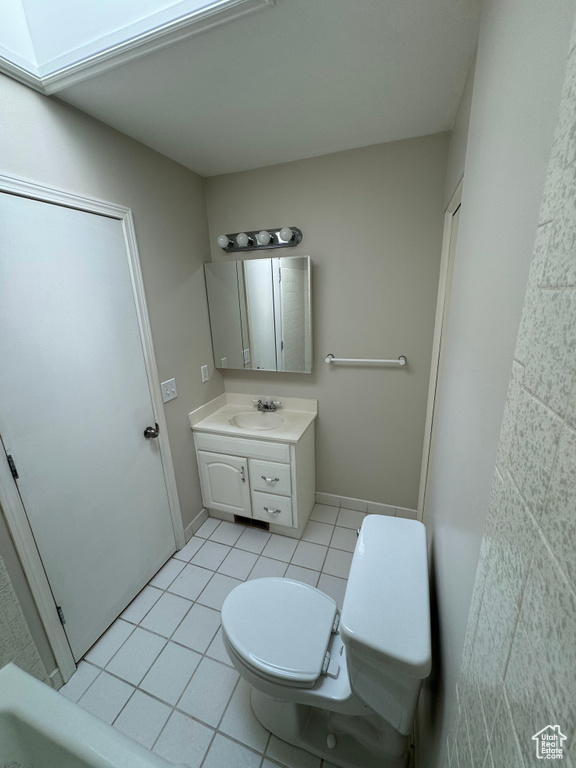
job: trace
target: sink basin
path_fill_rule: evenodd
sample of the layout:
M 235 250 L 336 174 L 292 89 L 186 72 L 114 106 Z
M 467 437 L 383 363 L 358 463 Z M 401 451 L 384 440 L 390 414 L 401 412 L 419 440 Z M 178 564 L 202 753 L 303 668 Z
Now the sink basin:
M 251 411 L 238 414 L 229 420 L 232 425 L 242 429 L 255 430 L 269 430 L 278 428 L 284 423 L 284 419 L 277 414 L 272 412 Z

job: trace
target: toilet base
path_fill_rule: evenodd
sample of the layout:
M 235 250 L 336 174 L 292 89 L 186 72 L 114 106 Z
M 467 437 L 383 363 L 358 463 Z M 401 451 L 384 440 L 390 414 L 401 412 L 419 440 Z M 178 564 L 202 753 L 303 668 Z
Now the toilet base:
M 261 724 L 269 731 L 281 739 L 343 768 L 407 768 L 409 739 L 377 716 L 358 716 L 342 715 L 307 705 L 278 701 L 252 687 L 251 700 L 253 712 Z

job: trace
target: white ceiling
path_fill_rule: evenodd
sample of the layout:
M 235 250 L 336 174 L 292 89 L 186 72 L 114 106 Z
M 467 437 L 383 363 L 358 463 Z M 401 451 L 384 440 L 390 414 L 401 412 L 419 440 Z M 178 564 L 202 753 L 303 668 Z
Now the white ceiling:
M 205 176 L 242 170 L 373 144 L 450 130 L 477 40 L 480 0 L 277 0 L 275 6 L 159 50 L 60 91 L 58 97 Z

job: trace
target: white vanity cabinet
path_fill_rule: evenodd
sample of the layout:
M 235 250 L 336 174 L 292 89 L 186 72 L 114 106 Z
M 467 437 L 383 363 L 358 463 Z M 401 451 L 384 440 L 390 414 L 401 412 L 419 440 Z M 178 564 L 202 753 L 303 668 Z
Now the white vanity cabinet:
M 268 522 L 271 530 L 293 536 L 300 536 L 315 503 L 314 425 L 312 422 L 295 443 L 234 436 L 198 431 L 194 431 L 194 438 L 204 505 L 212 515 L 230 520 L 236 515 Z

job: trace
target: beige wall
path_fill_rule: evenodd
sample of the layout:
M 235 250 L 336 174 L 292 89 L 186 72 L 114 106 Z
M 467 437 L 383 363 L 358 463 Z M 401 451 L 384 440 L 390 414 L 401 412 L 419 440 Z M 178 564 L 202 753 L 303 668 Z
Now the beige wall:
M 201 384 L 200 365 L 207 362 L 212 369 L 212 356 L 202 263 L 209 258 L 203 183 L 199 176 L 91 118 L 55 100 L 44 97 L 4 76 L 0 76 L 0 173 L 27 178 L 36 182 L 127 206 L 133 211 L 160 380 L 176 377 L 179 397 L 165 406 L 180 501 L 185 525 L 201 510 L 202 505 L 191 432 L 186 414 L 224 391 L 222 380 L 217 371 L 208 384 Z M 40 649 L 46 642 L 31 602 L 22 596 L 26 617 Z M 17 593 L 25 591 L 22 574 L 13 568 L 10 573 Z
M 446 207 L 450 202 L 458 185 L 464 176 L 466 159 L 466 151 L 469 131 L 476 58 L 474 56 L 466 81 L 452 130 L 451 135 L 446 177 L 445 196 L 444 201 Z
M 225 371 L 226 390 L 266 395 L 317 398 L 320 404 L 317 425 L 317 489 L 323 492 L 375 501 L 401 507 L 416 508 L 442 234 L 444 188 L 449 134 L 436 135 L 379 145 L 251 171 L 208 178 L 206 186 L 212 257 L 215 261 L 228 258 L 214 242 L 219 233 L 288 225 L 301 227 L 304 241 L 289 253 L 312 256 L 313 371 L 311 375 Z M 328 367 L 323 360 L 328 353 L 343 357 L 395 357 L 404 353 L 410 362 L 406 369 Z
M 0 124 L 0 173 L 24 177 L 40 183 L 127 206 L 133 211 L 160 380 L 176 377 L 179 397 L 165 406 L 179 494 L 185 526 L 202 507 L 191 434 L 186 414 L 224 391 L 222 381 L 217 371 L 208 384 L 201 384 L 200 364 L 208 363 L 212 369 L 212 356 L 202 263 L 210 258 L 207 249 L 207 227 L 202 179 L 196 174 L 86 115 L 55 100 L 44 97 L 4 76 L 0 76 L 0 98 L 2 117 Z
M 456 685 L 492 481 L 501 424 L 545 178 L 557 116 L 570 33 L 576 2 L 569 0 L 546 5 L 539 1 L 489 0 L 484 7 L 478 48 L 466 158 L 461 218 L 448 322 L 444 341 L 445 365 L 440 387 L 428 510 L 425 520 L 432 543 L 432 560 L 438 625 L 434 675 L 421 695 L 421 768 L 445 766 L 444 738 L 453 718 Z M 497 756 L 493 765 L 517 764 Z M 490 653 L 484 659 L 486 675 L 490 673 Z M 502 525 L 512 525 L 513 519 L 502 519 Z M 509 509 L 500 508 L 501 516 L 509 514 Z M 464 757 L 461 766 L 471 765 Z

